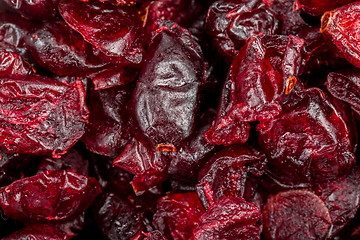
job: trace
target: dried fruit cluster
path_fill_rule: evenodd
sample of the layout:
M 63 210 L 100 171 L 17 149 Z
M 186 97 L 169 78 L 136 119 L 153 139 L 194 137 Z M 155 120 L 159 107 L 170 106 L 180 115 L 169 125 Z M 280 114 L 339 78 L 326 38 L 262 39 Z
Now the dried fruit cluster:
M 345 0 L 156 0 L 0 0 L 0 214 L 0 238 L 7 240 L 24 239 L 193 240 L 291 240 L 360 239 L 360 155 L 357 147 L 360 116 L 360 1 Z

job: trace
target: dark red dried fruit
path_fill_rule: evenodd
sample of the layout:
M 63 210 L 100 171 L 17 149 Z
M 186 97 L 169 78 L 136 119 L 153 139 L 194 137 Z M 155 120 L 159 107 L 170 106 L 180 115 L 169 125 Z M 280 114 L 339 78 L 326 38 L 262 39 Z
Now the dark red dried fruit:
M 21 56 L 17 54 L 12 52 L 4 51 L 0 50 L 0 76 L 4 76 L 5 77 L 8 75 L 28 75 L 34 73 L 34 70 L 31 65 L 27 62 L 23 60 Z
M 328 90 L 334 97 L 350 104 L 351 107 L 357 115 L 360 120 L 360 70 L 354 69 L 355 70 L 344 72 L 333 72 L 328 74 L 327 81 L 326 85 Z
M 11 218 L 24 222 L 54 221 L 52 222 L 68 220 L 87 209 L 101 191 L 99 183 L 93 178 L 89 178 L 85 176 L 63 170 L 57 171 L 49 170 L 31 177 L 20 179 L 7 186 L 0 189 L 0 204 L 5 214 Z
M 130 117 L 126 110 L 126 106 L 129 102 L 133 87 L 132 85 L 126 85 L 122 87 L 114 87 L 109 89 L 97 90 L 91 88 L 87 97 L 87 103 L 90 113 L 88 126 L 87 124 L 85 133 L 81 140 L 85 143 L 87 149 L 98 154 L 115 158 L 119 155 L 125 146 L 131 139 L 132 135 L 135 131 L 132 126 L 133 125 L 129 118 Z
M 326 182 L 319 184 L 314 184 L 313 188 L 315 193 L 323 200 L 329 211 L 333 224 L 330 236 L 335 236 L 355 215 L 360 206 L 360 170 L 358 166 L 355 166 L 349 173 L 348 175 L 342 178 L 331 181 Z
M 214 145 L 207 143 L 204 138 L 204 134 L 211 125 L 211 122 L 214 116 L 214 111 L 208 111 L 200 118 L 199 125 L 196 129 L 195 133 L 179 148 L 177 152 L 170 152 L 169 156 L 170 160 L 170 164 L 168 170 L 169 176 L 170 178 L 191 183 L 195 182 L 197 180 L 197 176 L 200 169 L 212 155 L 216 149 Z
M 186 240 L 191 238 L 193 229 L 198 226 L 200 216 L 203 214 L 204 210 L 195 192 L 188 192 L 186 193 L 176 193 L 170 194 L 158 200 L 157 211 L 153 218 L 153 223 L 154 227 L 164 233 L 167 238 L 177 240 Z
M 146 141 L 140 138 L 133 138 L 131 142 L 127 145 L 122 153 L 114 160 L 113 165 L 129 172 L 135 175 L 131 182 L 135 193 L 139 195 L 143 194 L 147 190 L 152 187 L 163 182 L 167 177 L 167 173 L 168 161 L 167 157 L 163 155 L 162 151 L 156 151 L 149 146 Z
M 0 114 L 0 147 L 7 153 L 14 153 L 51 154 L 56 158 L 65 153 L 83 135 L 88 116 L 88 111 L 85 102 L 85 92 L 84 87 L 80 79 L 70 85 L 57 82 L 51 79 L 34 75 L 25 76 L 13 75 L 12 77 L 0 78 Z
M 326 179 L 340 177 L 347 173 L 355 161 L 350 140 L 348 129 L 340 115 L 326 98 L 324 94 L 320 89 L 314 88 L 310 89 L 295 91 L 289 95 L 287 101 L 283 104 L 281 113 L 274 120 L 261 122 L 257 127 L 260 134 L 260 141 L 269 160 L 268 168 L 274 177 L 283 184 L 292 186 L 317 180 L 322 181 Z
M 99 198 L 97 200 L 94 205 L 94 210 L 93 210 L 96 222 L 99 227 L 100 228 L 105 239 L 112 240 L 128 240 L 132 239 L 137 233 L 141 233 L 142 228 L 140 216 L 136 210 L 126 198 L 121 197 L 115 193 L 111 192 L 106 192 Z
M 357 1 L 355 0 L 295 0 L 295 7 L 296 9 L 300 9 L 308 14 L 315 16 L 319 16 L 323 14 L 326 11 L 332 10 L 352 2 Z
M 297 81 L 296 77 L 302 62 L 301 51 L 304 43 L 302 39 L 292 36 L 287 37 L 278 35 L 269 36 L 263 35 L 251 36 L 239 54 L 235 58 L 228 74 L 228 79 L 224 88 L 228 88 L 231 95 L 227 97 L 228 103 L 221 103 L 216 120 L 210 130 L 205 134 L 205 138 L 209 143 L 229 145 L 235 143 L 244 143 L 247 139 L 246 128 L 238 126 L 243 122 L 247 122 L 272 119 L 281 112 L 281 98 L 291 92 Z M 224 97 L 223 92 L 222 102 Z
M 162 145 L 170 146 L 169 150 L 173 151 L 177 149 L 180 144 L 193 133 L 199 105 L 199 89 L 201 82 L 205 79 L 205 75 L 204 63 L 200 47 L 191 37 L 191 34 L 186 30 L 166 21 L 165 26 L 157 30 L 150 44 L 146 60 L 141 72 L 134 91 L 132 101 L 132 110 L 138 124 L 141 133 L 145 135 L 153 146 L 153 149 L 161 150 Z
M 266 158 L 264 154 L 249 146 L 245 145 L 243 146 L 235 146 L 227 148 L 213 155 L 213 156 L 202 169 L 199 174 L 199 182 L 196 186 L 197 192 L 204 207 L 207 208 L 217 202 L 223 197 L 244 197 L 244 195 L 248 174 L 252 173 L 260 177 L 264 169 L 266 162 Z
M 238 0 L 233 1 L 225 0 L 221 0 L 213 3 L 209 8 L 206 20 L 206 28 L 207 32 L 212 38 L 213 43 L 226 60 L 229 62 L 239 53 L 239 51 L 249 36 L 261 33 L 271 35 L 280 33 L 280 25 L 276 14 L 260 0 L 250 0 L 252 1 Z
M 6 240 L 30 240 L 28 239 L 37 240 L 66 240 L 71 238 L 67 236 L 65 236 L 67 235 L 55 226 L 50 224 L 40 224 L 36 225 L 31 225 L 26 227 L 7 236 L 1 239 Z
M 354 2 L 329 12 L 325 12 L 321 19 L 321 25 L 320 32 L 324 34 L 336 47 L 338 51 L 342 53 L 344 58 L 356 67 L 360 67 L 360 37 L 358 34 L 357 26 L 360 24 L 360 2 Z
M 59 11 L 61 15 L 70 27 L 81 34 L 85 40 L 93 45 L 98 50 L 118 63 L 134 64 L 137 65 L 142 62 L 143 54 L 143 44 L 141 23 L 136 8 L 124 6 L 114 6 L 109 3 L 102 3 L 99 1 L 92 1 L 86 2 L 82 1 L 62 0 L 59 3 Z
M 101 62 L 93 56 L 91 45 L 87 43 L 82 39 L 81 35 L 75 32 L 62 21 L 50 21 L 52 22 L 47 22 L 37 27 L 33 33 L 28 35 L 26 43 L 27 48 L 38 63 L 42 66 L 59 75 L 66 76 L 87 77 L 108 67 L 109 64 Z
M 261 218 L 261 213 L 259 208 L 255 204 L 247 202 L 243 198 L 229 197 L 224 197 L 217 203 L 211 206 L 200 218 L 200 223 L 198 227 L 194 229 L 194 240 L 205 240 L 209 239 L 216 240 L 229 240 L 233 239 L 242 240 L 246 240 L 251 239 L 256 240 L 260 240 L 261 224 L 258 222 Z
M 10 7 L 18 13 L 25 17 L 29 19 L 40 20 L 46 20 L 54 18 L 58 15 L 57 5 L 58 5 L 59 0 L 40 0 L 36 1 L 26 0 L 18 0 L 14 1 L 10 0 L 4 0 Z
M 329 212 L 323 201 L 317 196 L 309 191 L 303 190 L 293 190 L 279 193 L 269 199 L 264 211 L 263 222 L 264 220 L 264 235 L 266 240 L 296 240 L 300 239 L 315 240 L 327 239 L 328 233 L 330 230 L 332 223 Z
M 25 41 L 28 36 L 31 35 L 32 29 L 34 26 L 28 21 L 27 21 L 18 15 L 14 14 L 6 13 L 1 12 L 0 17 L 0 49 L 8 51 L 14 52 L 24 57 L 28 57 L 28 53 L 25 47 Z

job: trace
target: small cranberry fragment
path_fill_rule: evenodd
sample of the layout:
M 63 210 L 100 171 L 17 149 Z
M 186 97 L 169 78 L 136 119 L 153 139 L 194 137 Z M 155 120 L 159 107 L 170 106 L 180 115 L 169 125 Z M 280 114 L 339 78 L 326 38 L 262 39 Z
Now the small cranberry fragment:
M 49 240 L 47 239 L 56 240 L 67 240 L 71 238 L 67 236 L 67 235 L 55 226 L 50 224 L 39 224 L 35 225 L 32 225 L 28 226 L 9 235 L 1 239 L 6 240 L 30 240 L 28 239 L 35 240 Z

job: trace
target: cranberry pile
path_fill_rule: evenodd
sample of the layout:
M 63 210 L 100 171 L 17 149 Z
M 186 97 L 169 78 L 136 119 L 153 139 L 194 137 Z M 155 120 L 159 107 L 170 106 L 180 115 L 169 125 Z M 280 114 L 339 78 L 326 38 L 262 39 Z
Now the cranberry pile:
M 0 0 L 0 238 L 6 240 L 83 240 L 88 239 L 107 240 L 360 240 L 360 151 L 358 145 L 360 110 L 360 1 L 348 0 L 38 0 Z

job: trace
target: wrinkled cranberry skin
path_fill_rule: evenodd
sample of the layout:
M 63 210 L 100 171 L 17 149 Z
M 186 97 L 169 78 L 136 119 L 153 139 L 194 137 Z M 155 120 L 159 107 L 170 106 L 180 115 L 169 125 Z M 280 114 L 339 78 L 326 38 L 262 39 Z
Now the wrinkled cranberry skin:
M 6 240 L 26 240 L 30 239 L 35 240 L 49 240 L 47 239 L 56 240 L 65 240 L 70 239 L 67 235 L 55 226 L 50 224 L 39 224 L 35 225 L 31 225 L 23 228 L 1 239 Z
M 211 36 L 213 43 L 226 60 L 229 62 L 239 53 L 239 51 L 249 36 L 258 34 L 261 32 L 268 35 L 279 34 L 280 32 L 279 22 L 275 13 L 270 9 L 260 0 L 253 0 L 249 1 L 239 0 L 233 1 L 225 0 L 221 0 L 213 3 L 209 8 L 206 20 L 206 25 L 205 25 L 207 33 Z
M 270 197 L 264 210 L 264 214 L 263 218 L 264 222 L 264 235 L 266 240 L 283 240 L 309 239 L 309 240 L 326 239 L 332 223 L 329 212 L 323 201 L 319 197 L 307 190 L 291 190 L 289 191 L 281 192 L 271 197 Z
M 10 0 L 4 0 L 8 5 L 9 6 L 18 13 L 26 18 L 34 20 L 46 20 L 55 18 L 58 14 L 57 6 L 58 4 L 58 0 L 40 0 L 36 1 L 26 0 L 18 0 L 14 1 Z
M 132 122 L 127 112 L 126 107 L 130 99 L 133 88 L 133 85 L 126 85 L 121 87 L 115 87 L 108 89 L 100 90 L 90 89 L 87 99 L 87 103 L 90 113 L 89 118 L 89 122 L 86 127 L 84 135 L 81 140 L 85 145 L 87 149 L 94 153 L 115 158 L 119 155 L 125 146 L 131 139 L 131 137 L 134 132 L 132 125 Z
M 296 0 L 295 2 L 295 6 L 308 14 L 315 16 L 319 16 L 323 14 L 326 11 L 332 10 L 352 2 L 357 1 L 355 0 Z
M 61 0 L 59 3 L 59 11 L 61 15 L 70 27 L 81 34 L 86 41 L 92 44 L 95 48 L 108 57 L 113 58 L 118 63 L 138 65 L 143 61 L 143 44 L 141 23 L 137 11 L 135 7 L 120 6 L 116 7 L 109 3 L 102 3 L 99 1 L 95 1 L 85 2 L 81 1 Z M 81 12 L 77 10 L 81 8 Z
M 216 117 L 208 131 L 204 135 L 205 140 L 209 143 L 215 145 L 222 145 L 227 146 L 238 143 L 244 143 L 248 140 L 249 136 L 250 127 L 249 123 L 245 122 L 237 121 L 230 121 L 232 120 L 222 121 L 226 116 L 228 110 L 231 103 L 230 92 L 231 94 L 232 80 L 232 71 L 230 67 L 230 69 L 222 89 L 219 105 L 217 111 Z
M 91 76 L 92 73 L 98 72 L 106 67 L 106 63 L 99 62 L 99 60 L 94 58 L 92 51 L 91 45 L 87 43 L 82 39 L 81 35 L 75 32 L 62 21 L 51 21 L 38 26 L 32 34 L 29 34 L 26 40 L 26 46 L 38 64 L 61 76 L 67 76 L 67 75 L 79 77 L 84 77 Z
M 281 114 L 271 121 L 266 121 L 262 122 L 256 127 L 260 134 L 260 142 L 269 159 L 269 171 L 282 183 L 288 185 L 296 185 L 302 183 L 308 183 L 312 181 L 322 181 L 342 176 L 347 173 L 355 161 L 353 152 L 347 127 L 340 115 L 326 98 L 324 94 L 320 89 L 314 88 L 296 91 L 290 94 L 287 100 L 283 105 Z
M 6 215 L 13 219 L 26 222 L 52 221 L 52 222 L 68 220 L 87 209 L 101 191 L 100 185 L 95 179 L 64 170 L 56 171 L 49 170 L 31 177 L 20 179 L 5 187 L 1 188 L 0 193 L 0 205 Z
M 157 211 L 154 215 L 153 222 L 154 227 L 164 233 L 167 238 L 177 240 L 184 240 L 192 238 L 192 231 L 199 223 L 199 217 L 203 214 L 204 210 L 195 192 L 188 192 L 186 193 L 176 193 L 170 194 L 158 200 Z
M 113 162 L 113 166 L 118 167 L 135 175 L 131 182 L 134 192 L 138 195 L 142 194 L 147 190 L 165 181 L 167 177 L 168 159 L 161 151 L 155 151 L 147 142 L 147 141 L 141 138 L 133 138 L 130 143 L 126 145 L 124 150 Z
M 207 111 L 201 117 L 197 128 L 193 135 L 181 146 L 177 152 L 170 152 L 169 156 L 170 162 L 168 170 L 169 176 L 170 178 L 191 183 L 196 182 L 198 173 L 200 169 L 212 155 L 216 150 L 215 146 L 206 142 L 204 138 L 204 134 L 208 129 L 211 125 L 211 122 L 214 117 L 214 111 Z
M 264 120 L 273 118 L 281 112 L 281 98 L 290 93 L 294 86 L 302 61 L 301 51 L 304 44 L 303 40 L 293 36 L 284 36 L 278 35 L 268 36 L 261 34 L 257 36 L 252 36 L 248 39 L 246 44 L 234 60 L 230 68 L 227 81 L 225 82 L 224 91 L 230 91 L 229 96 L 224 92 L 222 96 L 217 118 L 210 129 L 205 135 L 205 139 L 210 143 L 228 145 L 236 143 L 244 143 L 248 137 L 249 126 L 244 126 L 245 122 Z M 228 101 L 225 103 L 223 102 L 226 97 Z
M 333 224 L 331 231 L 331 236 L 335 236 L 351 219 L 355 217 L 356 213 L 360 206 L 360 190 L 359 186 L 360 178 L 360 170 L 358 166 L 354 166 L 354 168 L 350 171 L 348 175 L 342 178 L 331 181 L 326 182 L 319 184 L 314 184 L 313 188 L 315 193 L 323 200 L 329 211 Z
M 15 75 L 28 75 L 34 73 L 33 69 L 29 63 L 23 60 L 21 56 L 17 54 L 12 52 L 4 51 L 0 50 L 0 76 Z
M 328 12 L 325 12 L 321 19 L 321 26 L 320 31 L 331 43 L 335 45 L 338 51 L 342 54 L 344 58 L 356 67 L 360 67 L 360 47 L 359 49 L 360 38 L 357 30 L 360 23 L 360 2 L 354 2 Z
M 170 20 L 182 26 L 187 26 L 194 21 L 199 14 L 203 7 L 195 0 L 154 0 L 156 1 L 151 1 L 147 4 L 145 4 L 146 18 L 146 27 L 148 31 L 155 30 L 157 26 L 156 21 L 161 20 Z
M 206 209 L 213 204 L 218 202 L 223 197 L 244 197 L 246 184 L 248 184 L 248 174 L 253 173 L 258 176 L 261 176 L 266 162 L 265 154 L 247 145 L 234 145 L 218 152 L 211 158 L 201 170 L 198 176 L 200 182 L 196 185 L 196 189 L 201 202 Z
M 356 114 L 359 120 L 360 118 L 360 71 L 356 69 L 351 69 L 353 70 L 347 71 L 333 72 L 328 75 L 326 85 L 327 89 L 330 93 L 334 97 L 343 101 L 349 103 L 352 109 Z
M 243 198 L 231 197 L 224 197 L 217 203 L 211 206 L 200 218 L 200 223 L 197 228 L 194 229 L 194 240 L 202 240 L 211 239 L 216 240 L 229 239 L 248 240 L 246 239 L 260 240 L 260 236 L 261 228 L 258 223 L 261 218 L 261 213 L 259 208 L 255 204 L 247 202 Z
M 25 46 L 25 41 L 28 36 L 31 35 L 33 24 L 32 24 L 21 17 L 19 15 L 7 13 L 1 13 L 0 18 L 0 49 L 16 53 L 22 56 L 27 57 L 29 54 Z
M 193 133 L 199 105 L 199 88 L 205 77 L 204 63 L 200 47 L 191 37 L 190 33 L 186 30 L 170 22 L 166 22 L 164 26 L 160 28 L 155 32 L 149 47 L 146 58 L 134 91 L 131 104 L 132 110 L 141 132 L 148 138 L 154 149 L 160 144 L 171 144 L 176 148 L 187 138 Z
M 85 91 L 82 82 L 79 80 L 70 85 L 57 82 L 51 79 L 34 75 L 24 76 L 15 75 L 5 78 L 0 78 L 0 83 L 2 86 L 0 90 L 0 143 L 0 147 L 7 153 L 20 153 L 43 154 L 52 153 L 53 157 L 58 157 L 66 152 L 83 134 L 85 130 L 85 126 L 88 116 L 88 111 L 85 102 Z
M 98 198 L 94 205 L 94 209 L 93 209 L 95 220 L 97 224 L 101 230 L 105 239 L 112 240 L 129 240 L 142 230 L 140 215 L 136 210 L 126 198 L 120 196 L 113 192 L 107 192 L 103 194 Z

